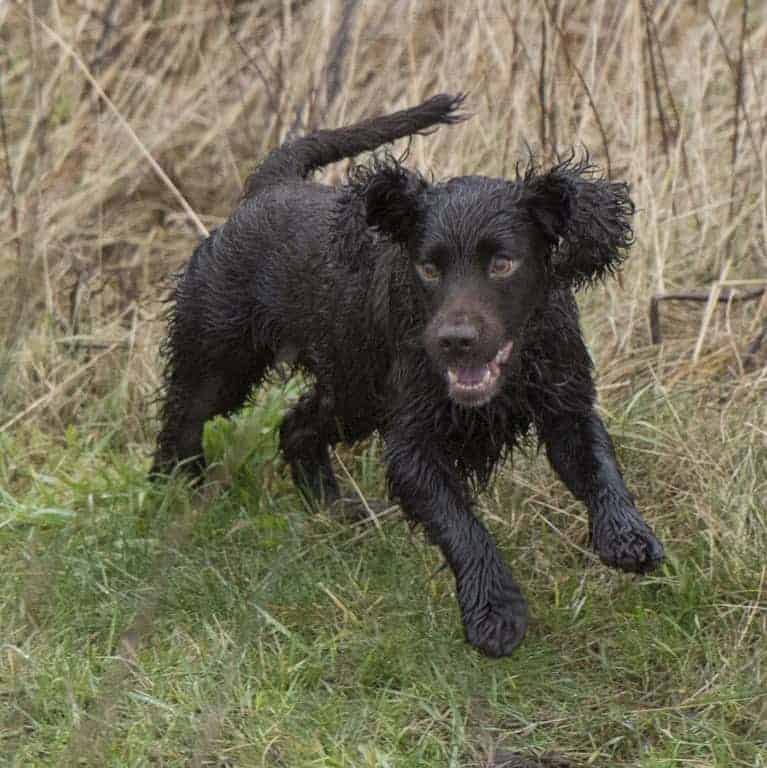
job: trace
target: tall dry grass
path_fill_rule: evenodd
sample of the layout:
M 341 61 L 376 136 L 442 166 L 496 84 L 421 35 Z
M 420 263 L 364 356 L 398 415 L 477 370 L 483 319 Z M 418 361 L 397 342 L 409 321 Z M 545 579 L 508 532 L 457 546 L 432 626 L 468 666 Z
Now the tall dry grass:
M 741 765 L 764 746 L 767 518 L 767 176 L 767 5 L 749 0 L 392 0 L 0 0 L 0 527 L 6 536 L 3 657 L 5 749 L 19 749 L 17 765 L 131 763 L 230 764 L 241 749 L 271 763 L 326 764 L 359 764 L 357 733 L 386 749 L 416 750 L 422 735 L 443 755 L 495 738 L 561 749 L 599 766 L 600 753 L 662 765 Z M 473 120 L 413 142 L 410 160 L 439 177 L 470 173 L 510 176 L 531 150 L 545 163 L 574 147 L 634 189 L 637 243 L 620 278 L 581 296 L 584 325 L 598 368 L 603 408 L 640 507 L 668 547 L 668 564 L 655 581 L 624 591 L 617 576 L 583 570 L 584 512 L 538 459 L 520 460 L 481 501 L 485 515 L 515 559 L 541 619 L 524 665 L 490 668 L 456 655 L 443 632 L 448 580 L 433 580 L 431 555 L 401 559 L 402 574 L 372 565 L 377 583 L 348 574 L 347 554 L 373 527 L 349 537 L 313 517 L 316 528 L 282 530 L 291 497 L 278 492 L 263 424 L 277 422 L 284 400 L 276 391 L 255 416 L 211 430 L 220 460 L 238 467 L 256 453 L 256 475 L 204 517 L 183 493 L 153 497 L 141 480 L 156 428 L 149 405 L 159 381 L 158 357 L 165 277 L 187 259 L 201 232 L 222 222 L 236 204 L 247 169 L 285 136 L 406 106 L 438 91 L 468 91 Z M 382 487 L 373 449 L 340 457 L 365 492 Z M 379 621 L 375 609 L 388 587 L 402 621 Z M 382 536 L 382 554 L 353 554 L 389 563 L 400 538 Z M 424 612 L 421 588 L 408 595 L 408 581 L 428 583 L 434 605 Z M 303 733 L 307 711 L 326 741 Z M 339 587 L 318 585 L 316 573 L 337 574 Z M 325 594 L 343 611 L 338 620 L 322 606 Z M 418 634 L 412 664 L 400 650 Z M 323 178 L 338 181 L 344 168 L 332 167 Z M 204 536 L 204 551 L 183 543 Z
M 186 259 L 201 231 L 222 221 L 236 204 L 244 174 L 269 148 L 293 133 L 347 122 L 415 102 L 436 91 L 468 91 L 472 121 L 415 142 L 412 160 L 440 177 L 471 172 L 509 176 L 530 148 L 543 159 L 583 146 L 611 176 L 630 180 L 638 207 L 636 248 L 620 280 L 583 298 L 585 318 L 607 391 L 628 394 L 638 381 L 727 381 L 750 397 L 765 391 L 764 342 L 767 220 L 767 103 L 765 99 L 767 15 L 762 4 L 729 1 L 612 3 L 607 0 L 358 3 L 351 0 L 279 2 L 156 0 L 64 3 L 41 0 L 0 4 L 1 91 L 0 276 L 2 280 L 2 428 L 60 429 L 87 404 L 121 386 L 127 430 L 139 441 L 145 440 L 146 399 L 158 382 L 156 353 L 162 279 Z M 650 299 L 675 293 L 697 292 L 697 301 L 657 301 L 662 344 L 651 344 Z M 326 178 L 338 179 L 341 171 L 332 167 Z

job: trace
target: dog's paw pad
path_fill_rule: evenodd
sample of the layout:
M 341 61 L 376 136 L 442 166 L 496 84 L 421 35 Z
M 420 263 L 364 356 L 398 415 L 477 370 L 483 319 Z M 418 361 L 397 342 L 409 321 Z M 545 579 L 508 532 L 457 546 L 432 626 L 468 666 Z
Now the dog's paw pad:
M 501 657 L 510 655 L 524 637 L 527 627 L 527 604 L 518 591 L 511 596 L 491 599 L 483 608 L 476 612 L 465 623 L 467 641 L 489 657 Z
M 654 570 L 664 559 L 664 548 L 647 525 L 637 516 L 632 519 L 611 516 L 600 519 L 593 525 L 592 534 L 593 547 L 603 562 L 611 567 L 628 572 L 642 574 Z

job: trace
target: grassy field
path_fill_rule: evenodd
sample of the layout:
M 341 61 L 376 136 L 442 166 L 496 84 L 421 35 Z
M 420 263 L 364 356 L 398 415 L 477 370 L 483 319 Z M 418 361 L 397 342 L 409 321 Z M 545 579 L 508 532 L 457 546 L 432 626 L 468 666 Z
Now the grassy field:
M 428 2 L 114 0 L 103 2 L 7 1 L 0 8 L 0 569 L 0 766 L 449 766 L 457 768 L 767 767 L 767 338 L 767 189 L 767 13 L 760 3 L 551 0 Z M 214 467 L 199 492 L 179 481 L 153 485 L 145 480 L 154 436 L 165 277 L 185 261 L 201 233 L 223 221 L 236 203 L 246 171 L 284 136 L 411 104 L 434 92 L 468 90 L 472 120 L 413 142 L 410 161 L 440 178 L 469 172 L 509 176 L 530 148 L 545 162 L 572 146 L 586 146 L 602 169 L 630 181 L 638 208 L 635 247 L 619 279 L 581 295 L 584 326 L 599 372 L 600 404 L 639 506 L 667 547 L 664 569 L 643 579 L 609 571 L 589 555 L 584 509 L 570 497 L 532 445 L 497 477 L 479 507 L 531 603 L 532 621 L 525 643 L 508 660 L 485 660 L 464 643 L 450 573 L 394 506 L 376 521 L 346 525 L 304 509 L 277 454 L 273 430 L 302 389 L 299 381 L 274 381 L 236 418 L 207 425 L 206 452 Z M 351 491 L 375 498 L 384 494 L 379 442 L 377 438 L 337 454 L 338 473 Z M 337 182 L 345 169 L 334 167 L 322 178 Z

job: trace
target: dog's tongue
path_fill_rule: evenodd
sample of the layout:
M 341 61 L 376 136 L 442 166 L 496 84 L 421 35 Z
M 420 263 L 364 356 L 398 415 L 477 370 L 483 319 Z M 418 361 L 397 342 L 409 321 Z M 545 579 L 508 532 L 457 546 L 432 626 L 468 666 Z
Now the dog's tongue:
M 475 386 L 482 382 L 487 372 L 487 366 L 482 366 L 478 367 L 458 367 L 455 369 L 456 379 L 457 383 L 464 386 Z

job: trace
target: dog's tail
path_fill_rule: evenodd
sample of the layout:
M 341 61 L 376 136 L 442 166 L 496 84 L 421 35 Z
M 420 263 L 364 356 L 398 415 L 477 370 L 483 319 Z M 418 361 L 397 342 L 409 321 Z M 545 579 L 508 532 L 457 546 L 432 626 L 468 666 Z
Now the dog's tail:
M 329 164 L 347 158 L 351 158 L 365 151 L 371 151 L 394 140 L 416 134 L 426 134 L 429 128 L 443 124 L 450 125 L 463 120 L 468 116 L 457 111 L 466 97 L 462 94 L 455 95 L 439 94 L 417 106 L 334 130 L 320 130 L 295 140 L 286 142 L 271 152 L 246 180 L 243 197 L 249 198 L 268 185 L 282 180 L 306 178 L 312 171 Z

